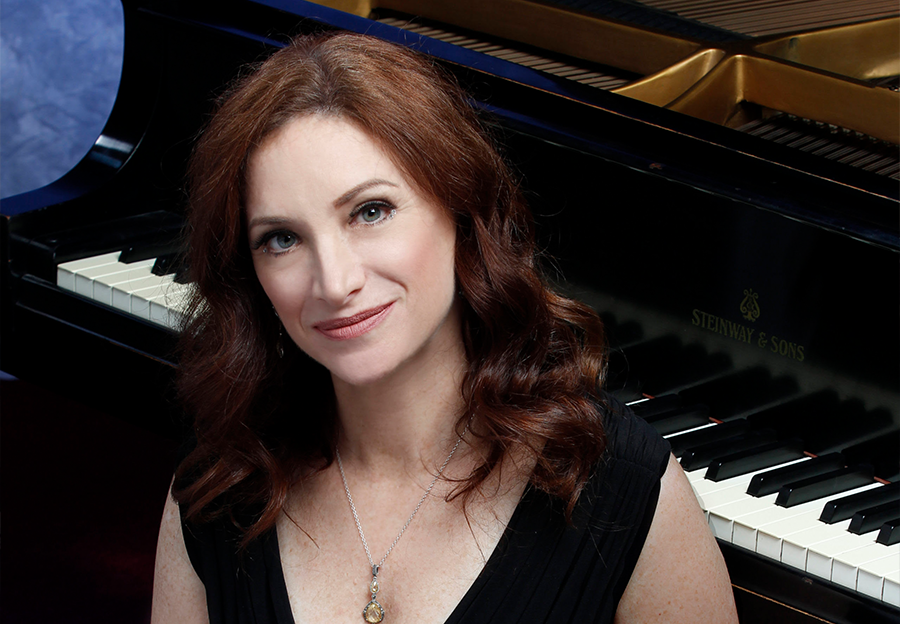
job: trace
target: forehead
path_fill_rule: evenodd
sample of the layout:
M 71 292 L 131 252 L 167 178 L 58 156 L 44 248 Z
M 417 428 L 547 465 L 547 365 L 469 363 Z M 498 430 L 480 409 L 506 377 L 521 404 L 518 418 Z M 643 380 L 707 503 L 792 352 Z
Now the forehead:
M 397 178 L 396 182 L 405 182 L 406 177 L 395 164 L 387 152 L 357 125 L 338 117 L 314 115 L 294 119 L 268 137 L 251 155 L 248 161 L 247 184 L 247 198 L 249 205 L 262 194 L 290 183 L 309 187 L 326 185 L 340 192 L 340 185 L 353 184 L 374 175 L 388 175 Z

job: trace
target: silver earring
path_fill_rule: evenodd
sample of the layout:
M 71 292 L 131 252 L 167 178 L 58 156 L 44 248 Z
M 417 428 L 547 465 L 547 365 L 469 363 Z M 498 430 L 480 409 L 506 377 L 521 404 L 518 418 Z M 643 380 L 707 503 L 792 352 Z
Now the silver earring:
M 284 328 L 283 323 L 280 322 L 280 318 L 273 304 L 272 308 L 275 315 L 276 319 L 278 319 L 279 327 L 278 337 L 276 343 L 276 351 L 279 357 L 283 358 L 285 353 L 284 346 Z

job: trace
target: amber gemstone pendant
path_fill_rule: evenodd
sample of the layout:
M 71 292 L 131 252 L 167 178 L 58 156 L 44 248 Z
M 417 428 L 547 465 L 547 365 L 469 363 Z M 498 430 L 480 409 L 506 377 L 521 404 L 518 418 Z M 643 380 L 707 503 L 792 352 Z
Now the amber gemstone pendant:
M 373 577 L 369 587 L 371 594 L 371 600 L 365 607 L 362 614 L 364 621 L 370 624 L 377 624 L 383 621 L 385 615 L 383 607 L 377 602 L 376 597 L 379 587 L 377 576 L 380 567 L 376 565 L 372 568 Z

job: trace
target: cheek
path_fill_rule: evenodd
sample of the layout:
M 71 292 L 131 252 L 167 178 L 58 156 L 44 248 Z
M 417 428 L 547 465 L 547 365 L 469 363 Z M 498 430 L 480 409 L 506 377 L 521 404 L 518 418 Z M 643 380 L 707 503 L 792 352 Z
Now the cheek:
M 438 235 L 420 238 L 419 243 L 410 250 L 409 256 L 406 260 L 407 266 L 413 268 L 419 281 L 431 297 L 439 297 L 439 300 L 435 300 L 435 304 L 449 296 L 451 299 L 455 288 L 455 242 L 453 236 L 447 236 L 445 232 L 439 232 Z
M 270 301 L 275 308 L 283 322 L 297 317 L 305 297 L 303 280 L 298 277 L 298 272 L 284 269 L 278 270 L 273 270 L 269 267 L 257 267 L 257 278 Z

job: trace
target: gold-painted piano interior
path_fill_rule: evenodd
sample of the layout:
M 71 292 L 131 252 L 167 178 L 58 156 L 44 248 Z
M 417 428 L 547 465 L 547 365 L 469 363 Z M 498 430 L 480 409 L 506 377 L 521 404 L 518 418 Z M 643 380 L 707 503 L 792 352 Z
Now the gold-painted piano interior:
M 707 37 L 686 35 L 584 11 L 590 2 L 543 3 L 525 0 L 319 0 L 323 4 L 548 73 L 639 100 L 737 130 L 880 175 L 900 179 L 900 9 L 894 0 L 648 0 L 629 3 L 721 36 Z

